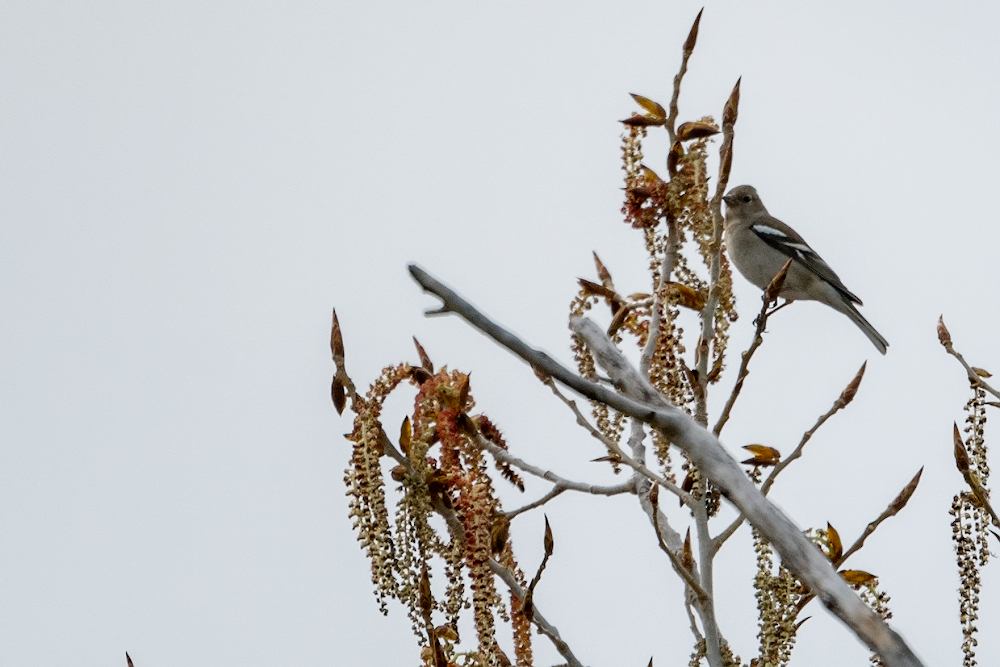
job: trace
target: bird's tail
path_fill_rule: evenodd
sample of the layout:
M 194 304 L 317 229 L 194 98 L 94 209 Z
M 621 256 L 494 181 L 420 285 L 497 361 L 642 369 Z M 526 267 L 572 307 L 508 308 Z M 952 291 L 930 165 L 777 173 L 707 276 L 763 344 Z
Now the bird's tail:
M 852 320 L 856 325 L 869 339 L 883 356 L 887 351 L 888 343 L 864 317 L 850 301 L 843 299 L 840 310 Z

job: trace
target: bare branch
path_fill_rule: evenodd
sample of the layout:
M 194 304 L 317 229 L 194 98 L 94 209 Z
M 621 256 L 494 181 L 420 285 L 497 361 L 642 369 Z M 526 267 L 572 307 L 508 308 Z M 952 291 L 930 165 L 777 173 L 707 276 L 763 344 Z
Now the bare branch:
M 703 12 L 703 8 L 699 12 L 689 32 L 689 34 L 683 46 L 681 66 L 673 81 L 673 92 L 669 108 L 669 114 L 665 126 L 668 132 L 671 143 L 676 140 L 675 125 L 678 114 L 678 105 L 681 83 L 687 70 L 688 62 L 696 43 L 700 21 Z
M 503 513 L 509 520 L 520 514 L 543 505 L 554 498 L 560 495 L 567 490 L 567 487 L 556 484 L 549 492 L 539 499 L 533 502 L 514 510 Z
M 783 563 L 820 597 L 826 607 L 852 629 L 859 638 L 891 667 L 916 667 L 922 664 L 903 639 L 880 619 L 833 570 L 828 561 L 788 518 L 764 497 L 715 437 L 680 409 L 666 401 L 626 360 L 593 321 L 577 318 L 571 321 L 572 329 L 585 340 L 598 361 L 625 395 L 621 395 L 577 375 L 546 354 L 530 347 L 516 336 L 490 320 L 452 290 L 415 265 L 410 265 L 411 276 L 426 290 L 438 296 L 445 304 L 444 310 L 454 312 L 534 367 L 590 399 L 600 401 L 629 416 L 638 418 L 658 429 L 669 440 L 685 451 L 694 463 L 751 522 L 781 555 Z

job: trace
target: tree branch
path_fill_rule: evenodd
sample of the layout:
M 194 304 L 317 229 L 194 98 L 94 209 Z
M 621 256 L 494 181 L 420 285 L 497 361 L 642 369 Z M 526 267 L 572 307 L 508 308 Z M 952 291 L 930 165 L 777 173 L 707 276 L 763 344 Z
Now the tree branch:
M 788 518 L 764 497 L 715 437 L 680 409 L 670 404 L 632 368 L 597 325 L 588 320 L 576 318 L 571 323 L 573 330 L 584 339 L 617 387 L 631 396 L 623 396 L 578 376 L 543 352 L 533 349 L 517 337 L 490 320 L 452 290 L 415 265 L 410 265 L 410 273 L 424 289 L 438 296 L 444 304 L 439 312 L 453 312 L 536 368 L 588 398 L 600 401 L 629 416 L 638 418 L 658 429 L 671 442 L 684 450 L 695 464 L 751 522 L 781 555 L 783 563 L 818 595 L 828 609 L 850 627 L 867 647 L 881 656 L 890 667 L 915 667 L 923 665 L 902 638 L 874 614 L 833 570 L 827 560 Z

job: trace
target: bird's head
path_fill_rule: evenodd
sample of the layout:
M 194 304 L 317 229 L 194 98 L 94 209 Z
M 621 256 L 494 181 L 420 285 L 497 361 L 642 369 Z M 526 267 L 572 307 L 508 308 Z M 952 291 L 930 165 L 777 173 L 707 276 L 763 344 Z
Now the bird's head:
M 727 208 L 727 215 L 731 213 L 741 217 L 752 214 L 762 212 L 766 213 L 766 210 L 754 187 L 747 185 L 740 185 L 729 191 L 723 198 Z

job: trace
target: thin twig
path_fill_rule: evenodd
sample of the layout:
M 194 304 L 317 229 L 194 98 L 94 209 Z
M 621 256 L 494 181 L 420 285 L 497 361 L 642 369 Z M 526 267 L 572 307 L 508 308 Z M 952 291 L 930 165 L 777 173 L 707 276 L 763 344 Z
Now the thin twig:
M 776 465 L 761 487 L 761 493 L 767 495 L 777 476 L 793 461 L 800 457 L 805 445 L 817 431 L 828 419 L 848 405 L 853 399 L 859 387 L 866 368 L 866 361 L 854 377 L 845 388 L 829 410 L 819 418 L 812 428 L 804 433 L 798 445 L 791 454 Z M 716 536 L 713 541 L 714 548 L 717 552 L 721 547 L 741 525 L 744 520 L 744 516 L 739 516 L 725 529 Z
M 652 360 L 655 353 L 663 321 L 664 307 L 661 296 L 666 285 L 670 281 L 672 273 L 677 262 L 680 240 L 676 222 L 668 217 L 667 222 L 667 245 L 660 266 L 659 278 L 654 280 L 654 292 L 647 340 L 640 357 L 639 369 L 644 375 L 648 376 Z
M 737 379 L 732 391 L 716 424 L 713 429 L 714 435 L 719 436 L 730 416 L 731 411 L 739 396 L 746 378 L 749 373 L 748 366 L 753 355 L 763 342 L 763 336 L 769 316 L 773 313 L 770 308 L 776 301 L 786 278 L 791 265 L 791 258 L 773 279 L 762 295 L 762 305 L 761 310 L 756 320 L 756 328 L 752 344 L 742 355 L 742 360 Z
M 945 327 L 943 320 L 943 316 L 940 316 L 938 324 L 938 334 L 940 342 L 949 354 L 956 358 L 966 371 L 970 381 L 975 386 L 980 387 L 995 397 L 1000 398 L 1000 392 L 992 387 L 966 362 L 964 358 L 958 351 L 954 349 L 950 334 Z
M 569 667 L 583 667 L 582 663 L 577 659 L 568 645 L 561 637 L 557 628 L 547 621 L 538 609 L 537 603 L 533 602 L 532 621 L 541 633 L 548 637 L 562 657 L 566 660 Z M 491 557 L 488 562 L 491 569 L 508 587 L 514 595 L 523 601 L 528 591 L 520 585 L 511 571 Z
M 537 500 L 515 510 L 505 512 L 502 514 L 510 520 L 520 514 L 543 505 L 568 490 L 567 487 L 563 486 L 557 484 L 546 494 Z
M 695 46 L 701 17 L 703 12 L 703 8 L 699 12 L 689 32 L 689 34 L 683 46 L 681 66 L 673 81 L 673 92 L 669 108 L 669 114 L 665 126 L 668 132 L 671 144 L 676 140 L 675 127 L 676 120 L 678 116 L 678 105 L 681 83 L 684 76 L 687 70 L 688 62 Z
M 625 359 L 599 326 L 584 318 L 571 319 L 571 329 L 582 338 L 619 389 L 629 395 L 619 394 L 579 376 L 543 352 L 533 349 L 518 337 L 492 321 L 452 290 L 415 265 L 410 265 L 410 273 L 421 286 L 441 299 L 443 306 L 436 312 L 453 312 L 537 369 L 589 399 L 599 401 L 628 416 L 639 418 L 659 430 L 664 437 L 683 450 L 701 471 L 751 522 L 781 555 L 783 564 L 821 597 L 826 607 L 846 624 L 869 649 L 881 656 L 889 667 L 916 667 L 922 664 L 903 639 L 879 618 L 832 569 L 828 561 L 802 533 L 799 528 L 761 494 L 717 438 L 657 392 Z
M 659 513 L 657 506 L 654 503 L 654 512 L 652 513 L 655 533 L 657 538 L 659 548 L 666 554 L 674 569 L 692 591 L 699 601 L 703 603 L 709 600 L 709 595 L 703 588 L 692 572 L 684 566 L 680 559 L 670 550 L 664 542 L 660 534 L 658 517 Z
M 692 500 L 690 495 L 665 478 L 651 470 L 641 462 L 626 454 L 620 447 L 618 443 L 612 440 L 590 424 L 580 411 L 575 401 L 565 396 L 558 388 L 549 376 L 543 376 L 543 381 L 550 389 L 575 415 L 577 423 L 586 429 L 594 437 L 599 440 L 623 463 L 647 479 L 654 483 L 658 484 L 678 497 L 683 503 L 687 504 Z

